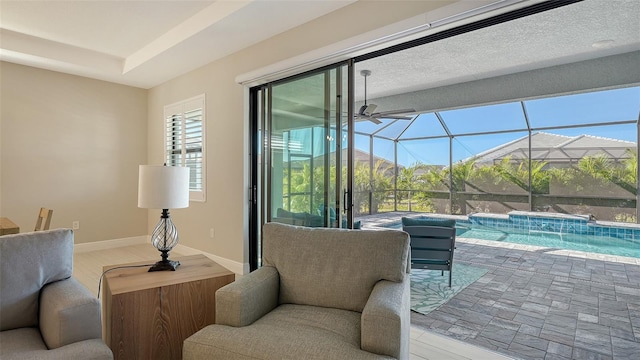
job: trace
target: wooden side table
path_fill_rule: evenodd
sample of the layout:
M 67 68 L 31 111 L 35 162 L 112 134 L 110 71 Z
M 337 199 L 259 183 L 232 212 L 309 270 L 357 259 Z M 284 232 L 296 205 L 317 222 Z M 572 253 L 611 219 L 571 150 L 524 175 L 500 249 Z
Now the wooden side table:
M 215 322 L 215 292 L 221 287 L 234 281 L 236 275 L 203 255 L 177 257 L 181 264 L 175 271 L 148 272 L 148 267 L 115 269 L 105 274 L 104 279 L 102 306 L 103 318 L 103 338 L 114 354 L 114 359 L 182 359 L 183 340 L 204 327 Z M 154 261 L 117 265 L 105 266 L 104 271 L 115 267 L 143 265 Z

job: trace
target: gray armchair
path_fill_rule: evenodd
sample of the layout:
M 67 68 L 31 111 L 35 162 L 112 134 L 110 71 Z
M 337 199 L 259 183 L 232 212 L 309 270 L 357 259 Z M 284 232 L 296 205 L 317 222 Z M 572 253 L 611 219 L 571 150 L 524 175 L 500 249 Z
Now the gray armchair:
M 207 326 L 184 341 L 183 359 L 409 359 L 410 306 L 409 269 L 408 265 L 409 239 L 405 232 L 390 230 L 353 230 L 299 227 L 274 223 L 270 223 L 263 226 L 263 267 L 216 291 L 216 324 Z
M 100 302 L 76 280 L 72 278 L 73 250 L 73 231 L 66 229 L 53 230 L 4 236 L 0 236 L 0 358 L 4 360 L 17 359 L 65 359 L 105 360 L 113 358 L 112 352 L 101 340 Z

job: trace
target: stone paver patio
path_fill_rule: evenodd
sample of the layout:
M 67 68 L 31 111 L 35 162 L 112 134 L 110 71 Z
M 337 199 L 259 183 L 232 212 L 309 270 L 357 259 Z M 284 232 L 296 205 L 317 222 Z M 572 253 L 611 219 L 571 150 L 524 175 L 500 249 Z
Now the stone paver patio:
M 449 301 L 427 315 L 412 313 L 412 324 L 416 326 L 521 359 L 640 359 L 640 259 L 563 250 L 458 237 L 454 261 L 484 267 L 489 270 L 484 276 L 457 294 Z M 390 220 L 398 221 L 399 213 L 374 216 L 364 221 L 365 228 Z

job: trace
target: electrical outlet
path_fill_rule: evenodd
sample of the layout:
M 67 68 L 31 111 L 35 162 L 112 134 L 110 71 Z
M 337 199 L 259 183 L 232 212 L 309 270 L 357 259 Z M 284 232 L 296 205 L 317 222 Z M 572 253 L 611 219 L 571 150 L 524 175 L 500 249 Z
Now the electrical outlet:
M 210 238 L 212 238 L 213 240 L 214 236 L 214 228 L 210 228 Z
M 72 227 L 74 230 L 78 230 L 80 227 L 80 222 L 78 221 L 73 221 L 72 226 Z

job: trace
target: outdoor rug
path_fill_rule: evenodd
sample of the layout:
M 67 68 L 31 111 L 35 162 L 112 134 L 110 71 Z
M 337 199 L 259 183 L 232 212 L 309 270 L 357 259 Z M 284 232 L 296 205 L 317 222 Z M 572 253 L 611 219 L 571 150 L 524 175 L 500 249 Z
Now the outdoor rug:
M 411 269 L 411 308 L 412 310 L 425 315 L 445 303 L 459 292 L 483 276 L 488 270 L 484 268 L 462 264 L 454 262 L 453 269 L 452 284 L 451 289 L 448 285 L 449 274 L 446 270 L 443 277 L 440 270 L 431 270 Z

